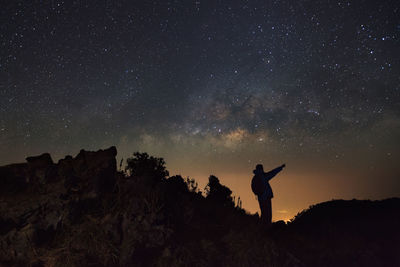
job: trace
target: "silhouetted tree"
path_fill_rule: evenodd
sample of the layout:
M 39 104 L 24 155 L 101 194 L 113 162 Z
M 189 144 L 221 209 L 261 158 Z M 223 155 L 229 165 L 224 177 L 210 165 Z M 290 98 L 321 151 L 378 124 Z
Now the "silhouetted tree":
M 146 177 L 154 182 L 158 182 L 164 179 L 169 176 L 169 172 L 166 170 L 165 163 L 164 159 L 150 156 L 146 153 L 135 152 L 133 157 L 127 159 L 127 165 L 125 169 L 130 176 L 139 177 Z
M 212 175 L 209 177 L 209 181 L 205 189 L 207 199 L 221 203 L 225 205 L 233 205 L 232 198 L 231 196 L 232 192 L 229 188 L 225 186 L 220 184 L 219 180 L 216 176 Z
M 175 175 L 166 180 L 167 187 L 169 192 L 181 193 L 188 192 L 188 187 L 183 178 L 179 175 Z

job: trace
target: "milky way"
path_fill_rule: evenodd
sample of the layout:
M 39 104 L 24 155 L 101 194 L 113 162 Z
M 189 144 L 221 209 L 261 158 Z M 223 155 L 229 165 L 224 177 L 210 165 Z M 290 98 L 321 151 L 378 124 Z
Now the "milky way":
M 400 12 L 398 1 L 151 1 L 83 1 L 19 2 L 9 1 L 0 8 L 0 164 L 22 161 L 28 155 L 50 152 L 56 160 L 66 154 L 75 154 L 82 148 L 94 150 L 112 145 L 117 145 L 120 157 L 126 157 L 139 150 L 164 157 L 173 173 L 192 176 L 204 182 L 208 174 L 215 173 L 238 194 L 248 199 L 243 206 L 256 210 L 248 185 L 253 166 L 261 161 L 269 169 L 286 160 L 288 167 L 280 182 L 276 179 L 277 205 L 285 212 L 294 213 L 308 204 L 332 198 L 382 198 L 398 195 L 400 188 L 398 163 L 400 150 Z M 296 195 L 310 195 L 296 206 Z

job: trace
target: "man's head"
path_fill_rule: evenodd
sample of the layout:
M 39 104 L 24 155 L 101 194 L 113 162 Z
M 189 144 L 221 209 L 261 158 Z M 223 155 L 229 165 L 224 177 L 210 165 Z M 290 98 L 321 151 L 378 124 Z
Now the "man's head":
M 263 169 L 263 165 L 261 164 L 257 164 L 256 166 L 256 170 L 259 171 L 265 171 Z

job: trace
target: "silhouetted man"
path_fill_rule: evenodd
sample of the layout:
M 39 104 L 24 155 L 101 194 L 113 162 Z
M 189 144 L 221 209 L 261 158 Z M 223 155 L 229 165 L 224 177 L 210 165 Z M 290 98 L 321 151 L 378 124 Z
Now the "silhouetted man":
M 263 169 L 263 165 L 258 164 L 253 172 L 255 175 L 252 180 L 252 190 L 257 196 L 259 202 L 261 213 L 261 220 L 266 224 L 271 224 L 272 216 L 272 212 L 271 199 L 273 198 L 273 194 L 272 189 L 269 183 L 269 181 L 285 167 L 285 164 L 282 165 L 266 173 L 265 173 Z

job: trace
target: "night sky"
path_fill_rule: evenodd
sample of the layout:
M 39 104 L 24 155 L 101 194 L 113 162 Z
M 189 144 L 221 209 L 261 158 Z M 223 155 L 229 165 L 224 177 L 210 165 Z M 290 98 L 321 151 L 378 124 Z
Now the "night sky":
M 250 188 L 252 171 L 257 163 L 263 163 L 265 169 L 271 169 L 285 162 L 288 167 L 271 182 L 275 196 L 273 200 L 273 220 L 288 219 L 311 204 L 338 198 L 381 199 L 400 195 L 400 4 L 397 0 L 389 1 L 182 1 L 10 1 L 1 2 L 0 16 L 0 165 L 24 161 L 26 156 L 49 152 L 55 161 L 68 154 L 76 155 L 80 149 L 95 150 L 117 145 L 119 160 L 140 151 L 164 158 L 171 175 L 178 174 L 196 179 L 203 188 L 210 174 L 214 174 L 243 201 L 243 207 L 252 212 L 258 211 L 258 204 Z

